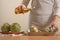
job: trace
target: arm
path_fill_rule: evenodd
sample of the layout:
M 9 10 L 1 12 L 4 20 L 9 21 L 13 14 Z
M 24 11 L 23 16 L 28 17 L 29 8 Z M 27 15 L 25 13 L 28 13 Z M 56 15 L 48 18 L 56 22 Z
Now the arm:
M 55 7 L 54 11 L 55 9 L 54 14 L 54 18 L 53 16 L 54 21 L 56 21 L 60 19 L 60 0 L 55 0 Z
M 52 23 L 53 21 L 53 25 L 57 30 L 58 28 L 58 21 L 60 18 L 60 0 L 55 0 L 55 6 L 54 4 L 55 8 L 54 11 L 55 9 L 54 13 L 53 20 Z
M 22 4 L 24 4 L 27 8 L 27 4 L 28 5 L 30 0 L 23 0 Z
M 54 11 L 55 9 L 54 14 L 54 18 L 59 19 L 60 17 L 60 0 L 55 0 L 55 7 Z

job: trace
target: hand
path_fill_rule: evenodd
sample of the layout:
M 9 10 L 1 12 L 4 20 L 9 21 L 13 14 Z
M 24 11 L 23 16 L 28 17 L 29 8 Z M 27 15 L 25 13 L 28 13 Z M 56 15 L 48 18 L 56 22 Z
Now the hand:
M 52 27 L 57 30 L 58 30 L 58 25 L 57 21 L 59 20 L 59 16 L 54 16 L 52 23 Z
M 16 9 L 18 9 L 20 11 L 24 10 L 25 8 L 26 10 L 26 6 L 22 4 L 23 5 L 19 5 Z
M 53 22 L 52 24 L 53 30 L 54 28 L 57 32 L 58 30 L 58 23 L 57 22 Z

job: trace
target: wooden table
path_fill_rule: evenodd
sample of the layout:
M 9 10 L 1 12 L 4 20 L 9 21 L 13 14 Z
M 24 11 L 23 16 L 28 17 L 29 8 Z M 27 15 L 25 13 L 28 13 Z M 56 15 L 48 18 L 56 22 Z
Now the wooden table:
M 0 37 L 0 40 L 60 40 L 60 36 L 18 36 L 14 37 L 8 36 L 10 37 Z
M 39 36 L 40 35 L 40 33 L 31 33 L 31 34 L 29 34 L 30 36 L 5 36 L 5 37 L 0 37 L 0 40 L 60 40 L 60 35 L 59 36 L 50 36 L 50 35 L 49 36 Z M 42 33 L 41 34 L 42 35 Z M 35 34 L 33 35 L 33 34 Z M 35 35 L 35 36 L 34 36 Z M 38 35 L 38 36 L 37 35 Z

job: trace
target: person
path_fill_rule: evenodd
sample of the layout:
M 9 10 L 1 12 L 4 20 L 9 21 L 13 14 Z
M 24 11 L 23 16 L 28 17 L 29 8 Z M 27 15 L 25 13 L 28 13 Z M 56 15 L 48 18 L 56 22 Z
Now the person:
M 54 28 L 58 29 L 58 25 L 57 21 L 59 20 L 60 16 L 60 0 L 32 0 L 31 5 L 32 9 L 31 7 L 30 18 L 30 27 L 33 23 L 33 25 L 36 25 L 38 29 L 42 29 L 50 25 L 50 24 L 54 26 L 52 27 L 56 27 Z M 21 6 L 24 8 L 26 8 L 30 0 L 23 0 L 22 5 L 21 4 L 18 8 L 22 7 Z M 23 6 L 23 5 L 24 5 L 25 6 Z M 22 9 L 20 9 L 20 10 L 21 10 Z

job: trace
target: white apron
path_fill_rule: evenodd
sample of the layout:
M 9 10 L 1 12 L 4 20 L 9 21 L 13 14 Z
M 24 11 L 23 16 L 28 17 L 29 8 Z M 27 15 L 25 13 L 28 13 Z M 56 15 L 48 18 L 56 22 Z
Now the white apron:
M 54 0 L 32 0 L 31 6 L 32 4 L 32 10 L 30 16 L 30 25 L 33 25 L 31 24 L 38 26 L 38 28 L 41 28 L 46 26 L 50 24 L 52 20 L 53 15 L 54 13 L 53 12 Z
M 31 7 L 32 5 L 32 9 L 30 15 L 30 27 L 32 24 L 38 26 L 38 28 L 45 27 L 49 25 L 50 25 L 50 24 L 52 21 L 53 16 L 56 15 L 60 16 L 60 0 L 32 0 Z M 28 4 L 30 0 L 25 0 L 28 2 L 23 2 L 23 4 L 27 6 L 27 4 Z

